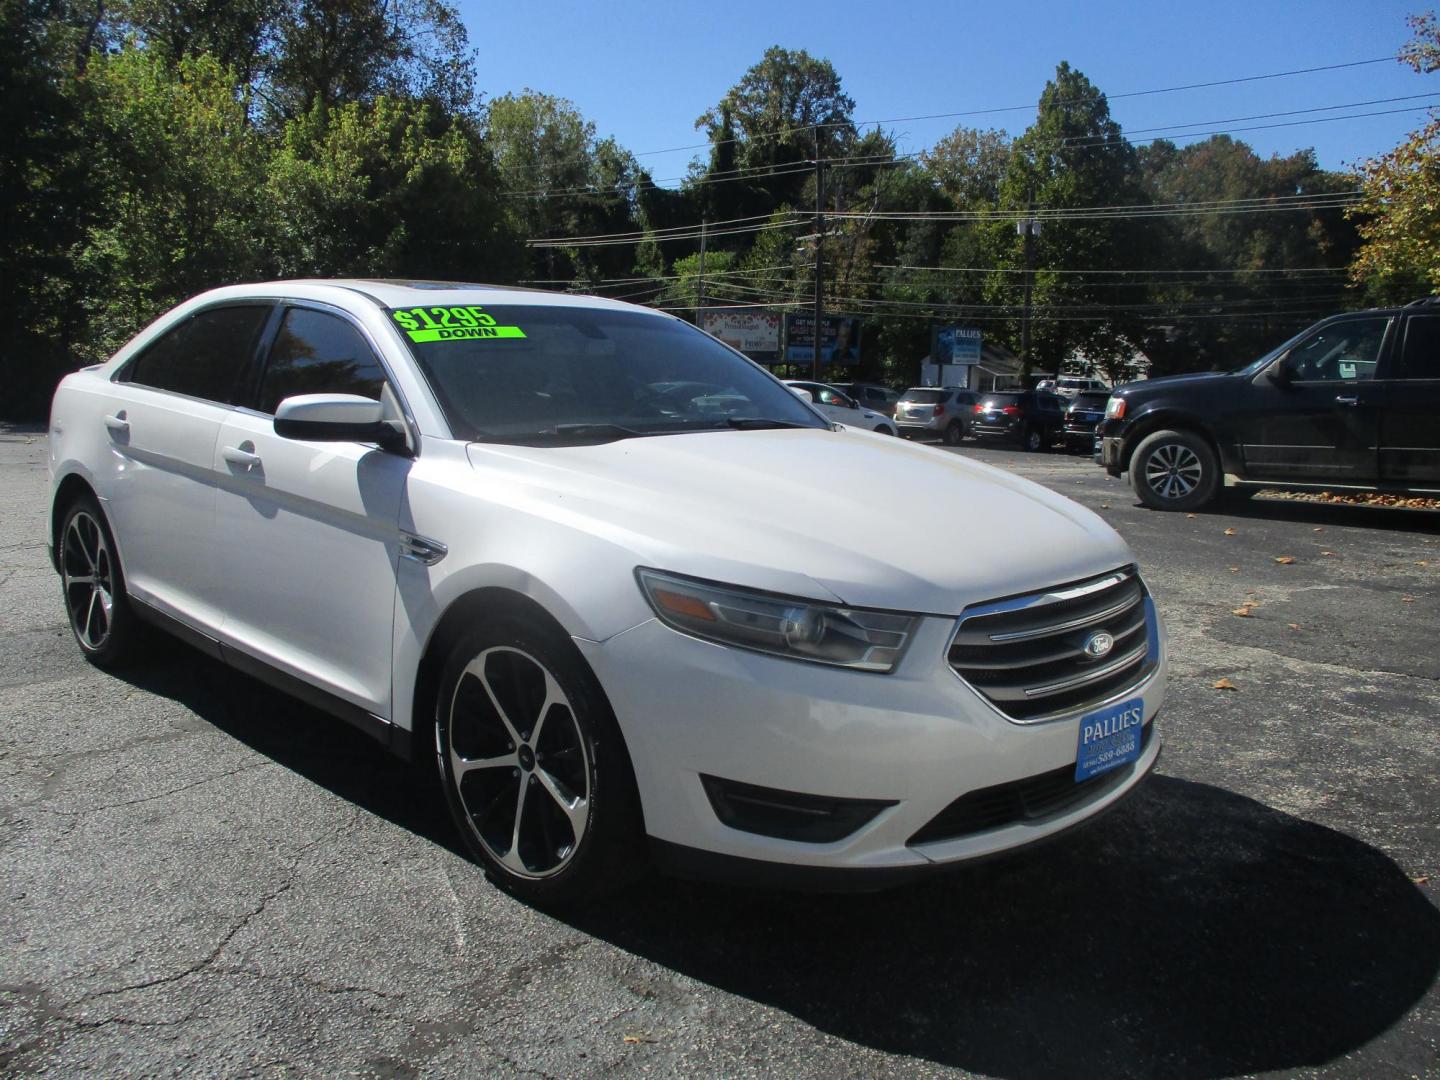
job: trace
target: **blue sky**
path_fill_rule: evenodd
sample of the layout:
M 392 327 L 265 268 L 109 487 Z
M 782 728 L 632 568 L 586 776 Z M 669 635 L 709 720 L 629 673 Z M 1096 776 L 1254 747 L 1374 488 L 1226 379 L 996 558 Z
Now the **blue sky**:
M 1419 5 L 1381 0 L 1120 3 L 1116 0 L 999 3 L 827 0 L 728 0 L 724 3 L 644 0 L 512 2 L 462 0 L 458 5 L 478 52 L 479 86 L 489 98 L 529 87 L 571 99 L 598 130 L 637 154 L 658 182 L 683 175 L 694 150 L 652 154 L 699 141 L 692 124 L 774 43 L 832 60 L 856 106 L 857 121 L 885 121 L 906 152 L 924 149 L 959 123 L 1021 132 L 1033 119 L 1033 105 L 1058 62 L 1066 59 L 1110 95 L 1393 56 L 1410 35 L 1403 19 Z M 1423 77 L 1393 61 L 1287 78 L 1113 100 L 1111 112 L 1127 131 L 1194 124 L 1201 130 L 1305 121 L 1334 112 L 1240 121 L 1236 118 L 1422 94 L 1428 99 L 1377 103 L 1339 112 L 1376 112 L 1440 104 L 1440 73 Z M 1388 150 L 1425 119 L 1422 110 L 1235 133 L 1265 155 L 1313 147 L 1323 167 L 1337 168 Z M 1024 109 L 985 116 L 901 121 L 897 118 L 1014 106 Z

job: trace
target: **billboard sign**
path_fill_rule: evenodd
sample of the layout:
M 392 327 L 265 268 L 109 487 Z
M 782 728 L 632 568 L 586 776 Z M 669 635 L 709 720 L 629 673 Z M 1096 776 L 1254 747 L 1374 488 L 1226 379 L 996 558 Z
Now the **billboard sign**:
M 839 315 L 825 317 L 821 338 L 821 363 L 855 364 L 859 362 L 861 320 L 857 317 Z M 784 359 L 789 363 L 810 363 L 813 357 L 814 337 L 814 317 L 809 314 L 791 314 L 786 316 L 787 346 Z
M 982 333 L 980 329 L 950 324 L 937 327 L 931 354 L 934 361 L 940 364 L 976 365 L 980 363 L 982 347 Z
M 779 358 L 781 316 L 777 313 L 761 310 L 707 310 L 702 313 L 702 328 L 716 338 L 761 363 L 776 363 Z

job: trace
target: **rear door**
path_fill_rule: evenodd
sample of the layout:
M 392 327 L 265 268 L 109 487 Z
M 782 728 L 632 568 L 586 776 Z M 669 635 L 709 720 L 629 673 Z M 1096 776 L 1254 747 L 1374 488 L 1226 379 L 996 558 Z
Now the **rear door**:
M 168 330 L 122 367 L 113 381 L 112 408 L 102 419 L 113 451 L 102 487 L 131 592 L 142 600 L 197 629 L 213 629 L 220 621 L 220 594 L 213 540 L 215 497 L 213 458 L 218 432 L 250 367 L 263 329 L 274 310 L 273 303 L 226 304 L 199 310 Z
M 1382 401 L 1379 410 L 1379 469 L 1381 482 L 1407 486 L 1440 487 L 1440 313 L 1406 315 L 1381 383 Z
M 1391 317 L 1370 315 L 1326 323 L 1292 346 L 1286 354 L 1253 379 L 1246 393 L 1233 403 L 1231 417 L 1241 445 L 1248 477 L 1359 484 L 1373 483 L 1378 475 L 1378 423 L 1381 389 L 1375 377 L 1386 343 Z M 1270 373 L 1283 367 L 1284 377 L 1277 383 Z
M 378 716 L 390 717 L 392 631 L 401 508 L 412 459 L 358 442 L 311 442 L 279 437 L 273 430 L 273 413 L 281 399 L 302 393 L 347 393 L 395 401 L 377 351 L 361 328 L 342 311 L 317 305 L 291 305 L 284 310 L 248 408 L 237 408 L 223 424 L 213 457 L 219 484 L 216 500 L 217 564 L 223 574 L 224 642 Z

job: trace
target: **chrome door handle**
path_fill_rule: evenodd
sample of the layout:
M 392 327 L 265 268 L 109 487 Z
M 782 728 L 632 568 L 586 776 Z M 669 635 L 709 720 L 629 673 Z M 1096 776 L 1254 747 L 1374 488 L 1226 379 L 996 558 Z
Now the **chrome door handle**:
M 1337 404 L 1349 406 L 1357 406 L 1359 402 L 1358 396 L 1345 396 L 1341 395 L 1334 399 Z
M 114 415 L 108 415 L 104 416 L 104 422 L 106 427 L 112 432 L 119 434 L 128 433 L 130 425 L 126 417 L 126 413 L 123 410 Z
M 226 462 L 247 469 L 253 468 L 261 464 L 262 457 L 244 448 L 254 446 L 247 442 L 238 447 L 223 447 L 222 456 Z

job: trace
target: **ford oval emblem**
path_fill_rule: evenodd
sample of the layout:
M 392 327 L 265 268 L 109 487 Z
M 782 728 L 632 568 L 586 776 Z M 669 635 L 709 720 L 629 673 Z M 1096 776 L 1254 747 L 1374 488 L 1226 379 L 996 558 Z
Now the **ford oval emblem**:
M 1095 659 L 1100 659 L 1106 656 L 1112 650 L 1114 643 L 1113 635 L 1104 631 L 1097 631 L 1089 635 L 1084 644 L 1083 651 L 1089 656 Z

